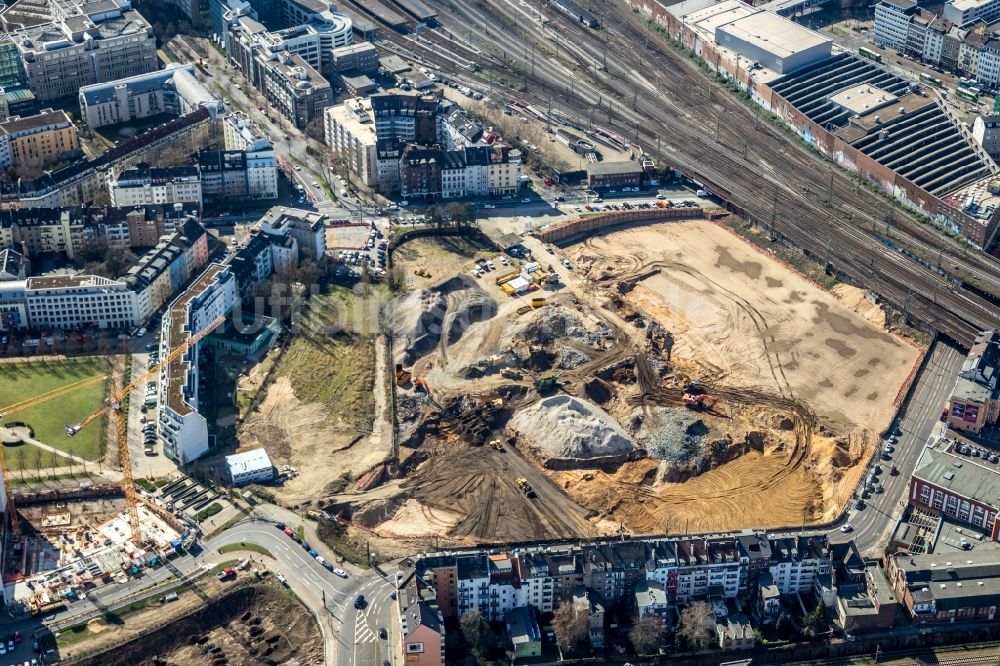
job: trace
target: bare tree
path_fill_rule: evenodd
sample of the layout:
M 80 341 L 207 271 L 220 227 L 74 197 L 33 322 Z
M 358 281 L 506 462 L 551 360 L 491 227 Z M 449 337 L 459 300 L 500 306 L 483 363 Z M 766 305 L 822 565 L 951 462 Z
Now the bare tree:
M 572 653 L 580 648 L 589 635 L 589 618 L 586 613 L 578 612 L 572 603 L 564 602 L 556 610 L 554 614 L 552 624 L 558 646 L 565 653 Z
M 40 471 L 42 464 L 42 451 L 35 446 L 34 453 L 34 462 L 36 471 L 36 475 L 41 479 Z
M 695 601 L 681 611 L 679 625 L 676 631 L 677 640 L 682 641 L 687 650 L 698 651 L 707 648 L 713 639 L 714 631 L 714 612 L 711 606 L 705 601 Z
M 58 456 L 55 450 L 51 450 L 50 461 L 52 475 L 54 477 L 56 476 L 57 460 Z
M 16 456 L 20 473 L 20 477 L 22 482 L 24 481 L 25 456 L 25 452 L 23 446 L 18 448 Z
M 659 617 L 653 614 L 645 614 L 634 623 L 629 635 L 637 654 L 656 654 L 664 644 L 665 634 L 662 621 Z

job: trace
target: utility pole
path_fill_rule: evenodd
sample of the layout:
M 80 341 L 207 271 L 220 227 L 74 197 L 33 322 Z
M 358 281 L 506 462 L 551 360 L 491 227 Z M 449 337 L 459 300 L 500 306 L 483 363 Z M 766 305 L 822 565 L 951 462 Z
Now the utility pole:
M 886 226 L 886 237 L 889 238 L 891 226 L 893 222 L 895 203 L 894 201 L 890 201 L 890 209 L 888 215 Z
M 775 185 L 773 196 L 772 208 L 771 223 L 770 223 L 772 234 L 773 236 L 774 227 L 776 219 L 777 203 L 778 192 L 777 191 L 777 185 Z
M 715 143 L 719 143 L 720 120 L 720 117 L 717 113 L 716 117 L 715 132 Z
M 903 315 L 903 321 L 905 324 L 908 320 L 908 312 L 912 297 L 914 292 L 911 286 L 908 290 L 907 296 L 904 304 Z
M 829 185 L 828 195 L 827 199 L 827 203 L 828 207 L 832 207 L 832 199 L 834 179 L 834 175 L 831 170 Z
M 828 233 L 826 243 L 824 263 L 824 270 L 829 264 L 829 260 L 831 239 L 831 235 Z
M 633 111 L 637 111 L 637 91 L 638 90 L 634 91 L 633 100 Z

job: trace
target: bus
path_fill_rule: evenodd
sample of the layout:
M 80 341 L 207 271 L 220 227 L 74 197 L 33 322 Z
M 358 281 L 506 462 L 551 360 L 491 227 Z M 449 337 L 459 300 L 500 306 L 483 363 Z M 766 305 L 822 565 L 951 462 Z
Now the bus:
M 882 63 L 882 55 L 876 52 L 861 46 L 858 50 L 858 54 L 862 57 L 873 61 L 877 63 Z
M 919 73 L 919 80 L 924 83 L 938 87 L 942 87 L 942 81 L 938 78 L 925 73 Z
M 956 88 L 956 96 L 970 102 L 978 102 L 979 98 L 978 94 L 971 90 L 965 88 L 960 87 Z

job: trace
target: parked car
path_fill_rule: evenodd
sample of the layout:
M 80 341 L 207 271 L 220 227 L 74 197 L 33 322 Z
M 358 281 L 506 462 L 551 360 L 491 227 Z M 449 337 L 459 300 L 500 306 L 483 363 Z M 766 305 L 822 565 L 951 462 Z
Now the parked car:
M 342 578 L 346 579 L 348 576 L 346 571 L 340 568 L 336 568 L 332 570 L 334 574 Z

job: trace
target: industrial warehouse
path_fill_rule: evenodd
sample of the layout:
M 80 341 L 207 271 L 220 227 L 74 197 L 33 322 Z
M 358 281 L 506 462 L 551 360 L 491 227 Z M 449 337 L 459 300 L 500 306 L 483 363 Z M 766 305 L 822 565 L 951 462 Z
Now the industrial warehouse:
M 990 244 L 1000 225 L 1000 183 L 994 183 L 999 168 L 943 105 L 934 89 L 902 78 L 883 66 L 834 48 L 831 40 L 763 7 L 752 8 L 734 0 L 689 0 L 667 7 L 654 0 L 643 0 L 638 4 L 670 33 L 725 76 L 739 83 L 759 105 L 774 113 L 824 155 L 915 210 L 922 211 L 936 223 L 982 248 Z

